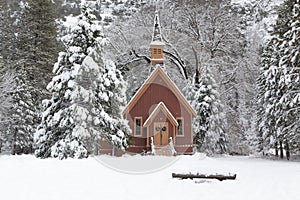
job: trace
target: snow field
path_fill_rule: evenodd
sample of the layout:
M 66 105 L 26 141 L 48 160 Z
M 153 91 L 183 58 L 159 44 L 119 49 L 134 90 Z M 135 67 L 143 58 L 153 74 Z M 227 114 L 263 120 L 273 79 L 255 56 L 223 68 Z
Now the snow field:
M 251 199 L 274 200 L 278 199 L 293 200 L 298 199 L 300 195 L 299 187 L 300 173 L 300 162 L 274 161 L 248 157 L 230 157 L 210 158 L 200 154 L 196 154 L 192 156 L 177 156 L 175 161 L 170 165 L 166 164 L 167 167 L 156 172 L 135 174 L 129 173 L 122 173 L 107 167 L 99 162 L 99 158 L 105 161 L 112 160 L 108 164 L 117 163 L 121 165 L 126 165 L 126 161 L 142 165 L 155 162 L 170 162 L 170 157 L 138 156 L 129 156 L 121 158 L 102 156 L 96 158 L 92 158 L 78 160 L 74 159 L 61 160 L 55 159 L 38 159 L 32 156 L 0 156 L 0 198 L 7 200 L 57 200 L 61 199 L 66 200 L 118 199 L 127 200 L 140 199 L 151 200 L 168 199 L 211 200 L 215 199 L 230 200 L 246 200 Z M 189 180 L 185 180 L 173 179 L 171 176 L 172 172 L 179 173 L 198 173 L 214 174 L 218 173 L 227 175 L 237 173 L 237 179 L 224 181 L 199 179 Z

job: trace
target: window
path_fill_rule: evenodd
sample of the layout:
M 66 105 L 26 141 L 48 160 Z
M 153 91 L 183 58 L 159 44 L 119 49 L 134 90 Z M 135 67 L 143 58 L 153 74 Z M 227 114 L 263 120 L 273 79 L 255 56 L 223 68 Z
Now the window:
M 134 129 L 134 135 L 138 135 L 138 136 L 142 135 L 142 117 L 137 117 L 135 118 Z
M 162 49 L 158 49 L 157 52 L 157 54 L 162 54 Z
M 153 54 L 157 54 L 158 53 L 158 49 L 154 48 L 153 50 Z
M 178 124 L 177 131 L 177 136 L 183 136 L 184 135 L 183 128 L 183 118 L 178 118 L 176 119 Z

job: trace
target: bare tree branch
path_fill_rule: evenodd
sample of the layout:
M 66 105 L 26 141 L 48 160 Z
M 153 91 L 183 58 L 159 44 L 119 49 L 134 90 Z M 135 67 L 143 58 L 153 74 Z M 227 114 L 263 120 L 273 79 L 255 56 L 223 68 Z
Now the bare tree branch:
M 177 67 L 185 79 L 188 79 L 186 68 L 186 67 L 181 59 L 179 58 L 174 54 L 165 50 L 164 53 L 171 58 L 171 60 Z
M 150 65 L 151 61 L 151 60 L 148 56 L 144 55 L 140 55 L 133 49 L 129 52 L 132 54 L 136 57 L 139 58 L 146 60 Z

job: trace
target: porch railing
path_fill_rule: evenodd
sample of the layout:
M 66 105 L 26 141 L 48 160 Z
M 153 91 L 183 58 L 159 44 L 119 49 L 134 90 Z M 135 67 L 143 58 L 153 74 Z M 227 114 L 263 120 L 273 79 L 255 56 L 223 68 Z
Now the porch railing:
M 176 155 L 177 153 L 175 149 L 172 137 L 170 137 L 169 140 L 169 144 L 171 151 L 172 155 Z
M 151 139 L 151 154 L 154 155 L 155 155 L 155 149 L 154 140 L 152 136 Z

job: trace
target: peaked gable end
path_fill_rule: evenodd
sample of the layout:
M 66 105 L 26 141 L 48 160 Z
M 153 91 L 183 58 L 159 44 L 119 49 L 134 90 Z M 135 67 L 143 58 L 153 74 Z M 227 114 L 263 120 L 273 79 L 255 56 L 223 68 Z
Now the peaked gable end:
M 155 83 L 158 77 L 160 77 L 163 82 L 159 83 L 160 84 L 165 84 L 182 103 L 191 114 L 194 118 L 196 116 L 196 112 L 191 106 L 188 102 L 175 84 L 163 70 L 159 65 L 151 74 L 148 78 L 136 93 L 129 102 L 126 106 L 123 112 L 123 116 L 124 115 L 130 112 L 130 111 L 136 104 L 141 97 L 152 83 Z
M 177 127 L 178 125 L 178 123 L 174 117 L 166 106 L 163 102 L 160 102 L 152 112 L 149 116 L 147 120 L 144 122 L 143 126 L 146 127 L 150 125 L 153 119 L 160 111 L 164 113 L 165 116 L 169 119 L 171 123 Z

